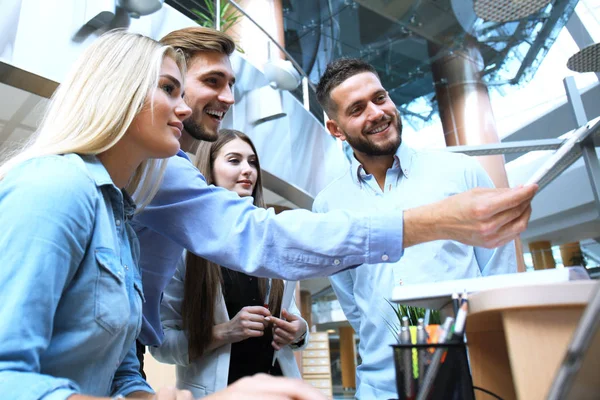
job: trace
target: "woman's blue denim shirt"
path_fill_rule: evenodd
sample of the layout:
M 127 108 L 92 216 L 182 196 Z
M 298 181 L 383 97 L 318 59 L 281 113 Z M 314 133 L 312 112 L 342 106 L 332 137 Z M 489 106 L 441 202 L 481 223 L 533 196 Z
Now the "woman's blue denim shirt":
M 131 199 L 114 185 L 107 171 L 96 157 L 72 155 L 48 156 L 27 161 L 10 170 L 0 184 L 0 397 L 8 399 L 65 399 L 75 393 L 103 396 L 125 395 L 136 390 L 153 392 L 141 376 L 135 350 L 135 340 L 140 330 L 142 318 L 142 285 L 138 268 L 139 246 L 135 234 L 127 222 L 135 209 Z

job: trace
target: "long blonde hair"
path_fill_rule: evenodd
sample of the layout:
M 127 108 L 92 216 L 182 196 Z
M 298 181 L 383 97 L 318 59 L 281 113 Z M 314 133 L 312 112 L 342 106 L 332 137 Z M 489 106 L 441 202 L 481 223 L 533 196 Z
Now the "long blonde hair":
M 134 118 L 141 110 L 148 96 L 153 104 L 152 90 L 158 85 L 160 71 L 164 57 L 172 57 L 185 77 L 185 61 L 182 55 L 173 49 L 143 35 L 121 31 L 113 31 L 103 35 L 85 50 L 53 95 L 38 130 L 26 144 L 7 158 L 0 166 L 0 180 L 16 165 L 32 158 L 73 153 L 84 155 L 95 155 L 110 149 L 123 137 Z M 164 171 L 165 160 L 145 160 L 136 170 L 126 188 L 130 194 L 136 192 L 136 201 L 147 203 L 158 188 L 162 173 L 156 174 L 157 170 Z M 141 179 L 145 176 L 152 176 L 156 179 Z

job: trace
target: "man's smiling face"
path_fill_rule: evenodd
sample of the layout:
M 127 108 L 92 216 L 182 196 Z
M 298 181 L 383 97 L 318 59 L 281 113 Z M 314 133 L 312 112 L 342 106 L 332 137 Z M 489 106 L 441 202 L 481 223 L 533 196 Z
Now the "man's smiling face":
M 402 125 L 396 107 L 376 75 L 370 72 L 362 72 L 347 79 L 331 91 L 331 100 L 337 105 L 334 119 L 327 122 L 328 128 L 332 134 L 347 142 L 357 152 L 371 156 L 391 155 L 395 153 L 401 142 Z
M 192 110 L 192 115 L 184 123 L 185 131 L 196 140 L 216 141 L 221 122 L 225 114 L 234 102 L 233 91 L 233 86 L 235 79 L 229 58 L 226 54 L 215 52 L 202 52 L 192 57 L 186 74 L 185 101 Z

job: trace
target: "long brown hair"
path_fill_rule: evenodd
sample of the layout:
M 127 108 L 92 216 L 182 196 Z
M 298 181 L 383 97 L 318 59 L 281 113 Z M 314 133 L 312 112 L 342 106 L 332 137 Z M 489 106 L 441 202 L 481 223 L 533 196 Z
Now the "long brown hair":
M 200 357 L 212 341 L 212 329 L 215 323 L 214 314 L 215 305 L 222 293 L 221 286 L 223 282 L 220 266 L 188 251 L 186 258 L 186 272 L 182 308 L 183 328 L 186 332 L 188 340 L 188 351 L 190 361 Z M 257 180 L 253 191 L 254 205 L 258 207 L 265 207 L 263 195 L 261 169 L 256 149 L 249 137 L 243 133 L 235 130 L 223 129 L 215 142 L 201 142 L 196 154 L 196 166 L 205 177 L 208 184 L 214 184 L 213 168 L 214 162 L 221 148 L 231 141 L 238 138 L 249 144 L 257 158 Z M 279 315 L 281 307 L 284 285 L 282 280 L 273 278 L 269 300 L 269 308 L 273 315 Z M 268 280 L 260 277 L 258 281 L 261 298 L 266 294 Z

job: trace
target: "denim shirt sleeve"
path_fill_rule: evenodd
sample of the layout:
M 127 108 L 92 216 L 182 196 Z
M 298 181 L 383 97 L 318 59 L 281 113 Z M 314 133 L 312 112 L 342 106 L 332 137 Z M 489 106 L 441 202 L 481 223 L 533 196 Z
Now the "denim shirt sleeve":
M 225 189 L 207 185 L 203 177 L 189 161 L 179 157 L 173 157 L 169 160 L 160 189 L 150 205 L 136 217 L 138 223 L 157 232 L 196 254 L 219 264 L 256 276 L 266 276 L 291 280 L 300 280 L 310 277 L 330 275 L 338 271 L 365 263 L 393 262 L 399 260 L 403 252 L 402 246 L 403 214 L 398 210 L 386 213 L 352 212 L 338 210 L 323 214 L 315 214 L 305 210 L 288 211 L 275 215 L 274 211 L 253 207 L 250 198 L 240 199 L 238 195 Z
M 78 392 L 77 384 L 69 380 L 40 373 L 40 356 L 48 346 L 52 335 L 54 316 L 63 291 L 75 274 L 84 256 L 94 222 L 94 209 L 97 196 L 94 183 L 81 171 L 59 158 L 31 160 L 16 167 L 0 182 L 0 281 L 0 384 L 0 392 L 3 398 L 18 399 L 64 399 Z
M 514 241 L 512 241 L 498 248 L 491 249 L 480 247 L 474 247 L 475 254 L 482 276 L 487 276 L 501 274 L 505 274 L 517 272 L 516 253 Z M 483 168 L 480 163 L 473 158 L 468 158 L 472 165 L 467 170 L 467 190 L 475 187 L 492 188 L 496 186 Z
M 126 396 L 135 391 L 140 391 L 154 393 L 153 390 L 142 377 L 139 371 L 140 366 L 136 351 L 136 345 L 135 341 L 132 345 L 125 358 L 116 371 L 113 381 L 111 391 L 111 396 L 121 395 Z

